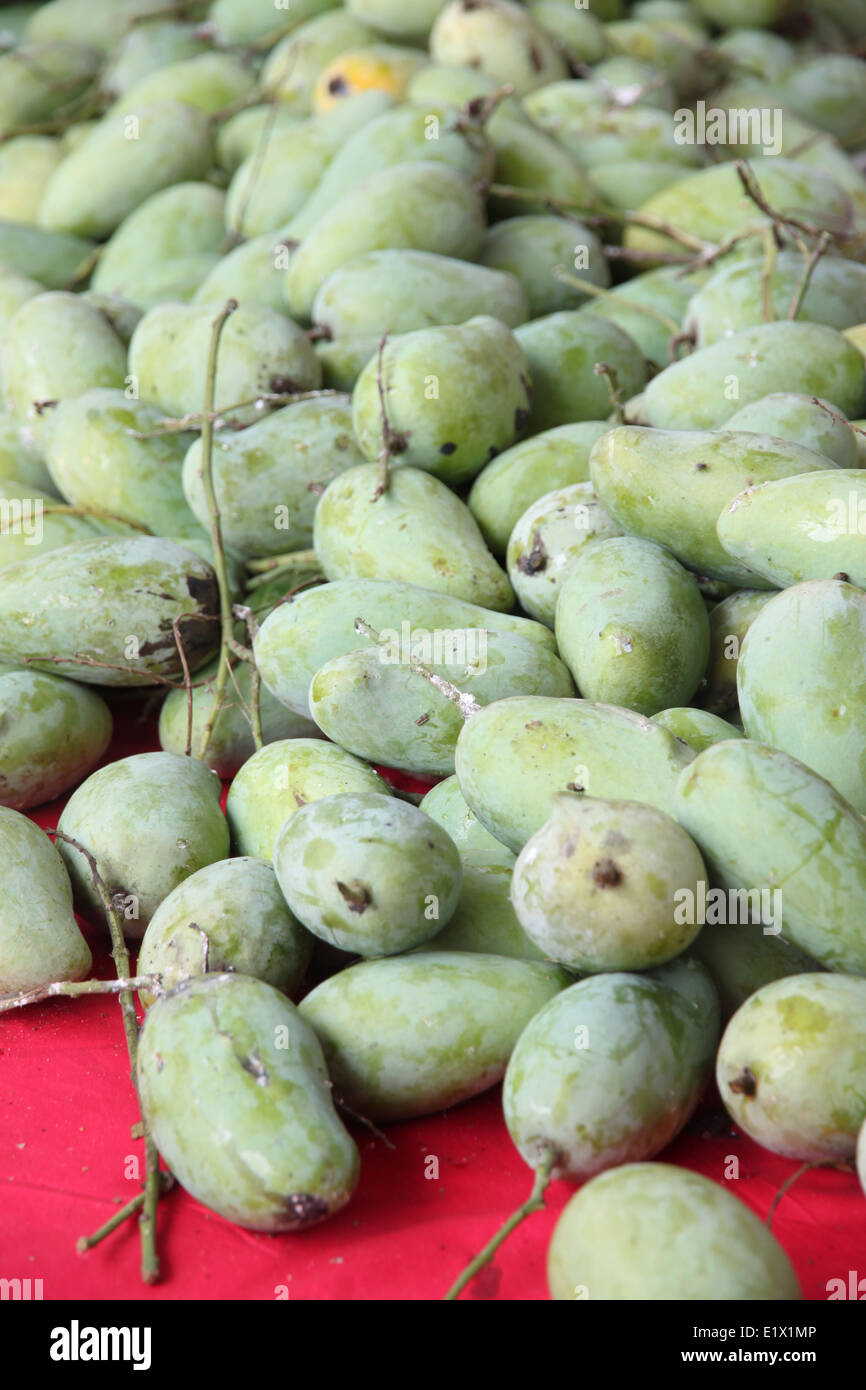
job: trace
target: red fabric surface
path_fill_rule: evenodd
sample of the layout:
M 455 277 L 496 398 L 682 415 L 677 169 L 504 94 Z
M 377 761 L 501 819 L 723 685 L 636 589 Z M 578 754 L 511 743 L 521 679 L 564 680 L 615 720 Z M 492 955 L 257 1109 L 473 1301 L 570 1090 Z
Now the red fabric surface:
M 161 1203 L 158 1223 L 163 1282 L 149 1289 L 139 1281 L 139 1233 L 131 1221 L 84 1256 L 75 1252 L 76 1239 L 95 1230 L 140 1189 L 144 1145 L 129 1134 L 138 1117 L 118 1005 L 110 996 L 46 1002 L 0 1018 L 0 1277 L 42 1279 L 44 1299 L 277 1299 L 325 1300 L 438 1299 L 511 1210 L 527 1198 L 532 1177 L 510 1142 L 502 1120 L 498 1088 L 444 1114 L 388 1128 L 392 1149 L 363 1129 L 353 1129 L 362 1157 L 361 1181 L 352 1202 L 336 1217 L 301 1234 L 270 1237 L 245 1231 L 212 1214 L 177 1187 Z M 866 1276 L 866 1203 L 853 1174 L 823 1168 L 807 1172 L 781 1201 L 772 1228 L 794 1261 L 808 1299 L 826 1299 L 828 1280 Z M 711 1099 L 663 1157 L 723 1183 L 763 1218 L 796 1164 L 777 1158 L 732 1132 Z M 550 1188 L 546 1210 L 523 1223 L 463 1298 L 545 1299 L 545 1252 L 557 1215 L 575 1188 L 561 1181 Z M 144 724 L 121 714 L 107 760 L 156 747 L 152 722 Z M 99 977 L 112 977 L 113 963 L 89 927 Z M 35 812 L 38 824 L 55 827 L 62 801 Z M 738 1159 L 739 1178 L 726 1181 L 732 1158 Z

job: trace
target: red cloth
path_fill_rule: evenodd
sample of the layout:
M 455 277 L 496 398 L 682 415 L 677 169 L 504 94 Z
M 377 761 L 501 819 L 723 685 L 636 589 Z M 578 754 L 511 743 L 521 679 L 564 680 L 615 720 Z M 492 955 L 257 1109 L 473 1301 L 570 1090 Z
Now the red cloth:
M 158 1222 L 163 1281 L 151 1289 L 140 1283 L 138 1228 L 130 1221 L 85 1256 L 75 1253 L 76 1239 L 95 1230 L 140 1189 L 144 1145 L 129 1134 L 138 1117 L 118 1005 L 112 997 L 47 1002 L 0 1018 L 0 1277 L 42 1279 L 44 1299 L 271 1299 L 286 1297 L 303 1300 L 438 1299 L 511 1210 L 527 1198 L 532 1176 L 512 1146 L 502 1120 L 498 1088 L 445 1114 L 389 1127 L 392 1150 L 361 1128 L 354 1131 L 363 1162 L 359 1189 L 343 1213 L 306 1233 L 271 1237 L 244 1231 L 208 1211 L 177 1187 L 161 1202 Z M 807 1299 L 825 1299 L 827 1281 L 865 1275 L 866 1202 L 853 1174 L 823 1168 L 807 1172 L 781 1201 L 772 1227 L 796 1265 Z M 764 1219 L 779 1188 L 797 1167 L 732 1133 L 710 1102 L 663 1157 L 721 1182 Z M 550 1188 L 546 1210 L 525 1221 L 463 1298 L 545 1299 L 545 1251 L 556 1217 L 575 1188 L 561 1181 Z M 117 731 L 106 761 L 155 747 L 152 723 L 139 725 L 129 714 L 117 718 Z M 62 801 L 35 812 L 38 824 L 55 827 Z M 98 951 L 95 973 L 107 979 L 114 973 L 109 955 Z M 739 1179 L 725 1181 L 731 1158 L 739 1160 Z

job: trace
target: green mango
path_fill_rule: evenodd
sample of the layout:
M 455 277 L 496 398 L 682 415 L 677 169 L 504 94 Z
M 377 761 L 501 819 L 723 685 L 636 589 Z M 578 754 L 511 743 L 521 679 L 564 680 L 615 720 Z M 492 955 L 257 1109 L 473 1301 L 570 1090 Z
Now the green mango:
M 300 115 L 311 111 L 313 87 L 321 71 L 346 51 L 374 42 L 376 37 L 373 31 L 341 6 L 301 20 L 268 53 L 260 74 L 260 85 L 264 97 L 276 99 L 282 107 Z
M 673 707 L 660 711 L 653 716 L 653 721 L 686 743 L 697 753 L 716 743 L 744 737 L 742 730 L 716 715 L 705 710 L 691 707 Z
M 288 264 L 289 248 L 281 232 L 271 232 L 242 243 L 218 259 L 197 286 L 192 296 L 192 303 L 223 306 L 229 298 L 249 308 L 259 304 L 284 316 L 287 312 L 283 291 L 284 272 Z
M 302 983 L 312 955 L 312 939 L 289 910 L 270 864 L 250 856 L 216 861 L 190 875 L 167 895 L 153 914 L 142 939 L 137 966 L 138 975 L 159 974 L 163 991 L 172 991 L 193 976 L 230 971 L 260 980 L 290 996 Z M 139 996 L 147 1009 L 157 996 L 143 989 Z
M 601 507 L 589 482 L 582 482 L 545 494 L 530 506 L 516 524 L 509 539 L 506 560 L 509 577 L 521 607 L 532 617 L 553 628 L 558 598 L 564 579 L 585 549 L 599 541 L 622 535 L 622 530 Z
M 98 74 L 99 56 L 83 42 L 36 42 L 32 33 L 26 42 L 0 55 L 0 135 L 6 138 L 27 127 L 41 123 L 85 93 Z
M 571 277 L 605 288 L 610 284 L 610 274 L 599 239 L 594 232 L 573 220 L 549 214 L 532 214 L 511 217 L 492 226 L 486 234 L 479 258 L 482 264 L 514 277 L 522 286 L 528 301 L 528 310 L 516 323 L 579 306 L 588 297 L 577 286 L 558 279 L 554 272 L 561 266 Z
M 368 252 L 337 269 L 323 284 L 313 306 L 313 323 L 337 340 L 354 335 L 402 334 L 425 328 L 458 323 L 485 314 L 512 328 L 529 318 L 529 307 L 520 280 L 513 274 L 424 251 L 398 249 Z
M 0 322 L 5 327 L 23 303 L 44 292 L 45 287 L 38 282 L 16 270 L 0 266 Z
M 47 497 L 54 489 L 52 479 L 40 455 L 23 439 L 20 425 L 12 415 L 4 413 L 0 415 L 0 484 L 10 482 L 23 484 L 32 491 L 26 495 L 41 494 Z
M 177 263 L 201 263 L 202 257 L 219 254 L 225 237 L 224 218 L 225 194 L 206 183 L 182 182 L 154 193 L 128 214 L 106 244 L 92 277 L 93 288 L 100 292 L 119 294 L 146 307 L 151 307 L 154 286 L 168 273 L 176 273 Z
M 159 103 L 180 102 L 211 117 L 250 98 L 255 86 L 255 77 L 249 63 L 228 53 L 205 52 L 164 64 L 144 75 L 122 94 L 109 113 L 114 116 L 139 112 L 143 107 Z
M 112 732 L 112 717 L 103 700 L 95 693 L 71 681 L 33 671 L 24 670 L 0 672 L 0 805 L 23 811 L 55 799 L 92 772 L 108 747 Z
M 87 518 L 61 511 L 53 512 L 52 507 L 62 506 L 52 494 L 44 493 L 21 480 L 7 479 L 0 482 L 0 569 L 32 562 L 52 552 L 77 542 L 94 539 L 99 533 L 97 525 Z
M 229 680 L 225 700 L 214 724 L 204 762 L 223 779 L 231 780 L 256 750 L 251 721 L 252 699 L 252 669 L 247 663 L 241 662 L 233 667 Z M 279 740 L 318 737 L 318 730 L 313 723 L 289 710 L 264 689 L 260 691 L 260 716 L 263 743 L 267 745 Z M 185 754 L 190 727 L 190 703 L 186 690 L 179 687 L 169 693 L 162 706 L 159 718 L 159 742 L 164 751 L 180 755 Z M 197 674 L 191 694 L 192 716 L 190 748 L 195 752 L 199 749 L 207 721 L 214 708 L 214 685 L 218 664 L 215 660 Z
M 96 388 L 72 399 L 61 400 L 52 415 L 51 430 L 46 447 L 46 461 L 56 488 L 68 502 L 78 507 L 103 509 L 127 521 L 146 525 L 154 534 L 175 537 L 202 534 L 198 524 L 185 499 L 181 483 L 182 463 L 191 435 L 174 433 L 137 440 L 132 433 L 153 431 L 164 417 L 158 409 L 115 389 Z
M 443 164 L 474 182 L 493 173 L 493 155 L 484 132 L 478 125 L 455 123 L 455 112 L 444 106 L 421 109 L 411 105 L 389 106 L 385 93 L 369 91 L 341 101 L 340 106 L 351 106 L 352 123 L 350 127 L 343 116 L 342 148 L 337 151 L 307 200 L 290 222 L 290 234 L 298 240 L 308 236 L 341 200 L 372 178 L 395 166 L 422 163 Z M 361 120 L 353 114 L 359 103 L 371 114 Z M 338 108 L 317 119 L 335 121 Z M 419 249 L 438 250 L 433 246 Z
M 68 283 L 78 280 L 81 271 L 88 263 L 95 249 L 94 244 L 84 238 L 47 231 L 40 227 L 0 220 L 0 264 L 33 280 L 46 289 L 62 290 Z
M 164 8 L 162 0 L 53 0 L 38 6 L 26 29 L 28 39 L 39 41 L 62 41 L 78 40 L 105 54 L 109 53 L 128 31 L 136 24 Z
M 421 43 L 427 39 L 433 24 L 439 12 L 443 7 L 443 0 L 413 0 L 408 6 L 400 0 L 348 0 L 346 7 L 347 11 L 375 31 L 387 35 L 389 39 Z
M 699 845 L 711 872 L 725 889 L 781 893 L 781 928 L 784 938 L 830 969 L 866 974 L 866 949 L 861 928 L 866 897 L 866 821 L 826 780 L 784 752 L 743 738 L 706 748 L 681 774 L 674 796 L 674 814 Z
M 710 653 L 704 682 L 697 693 L 700 704 L 710 713 L 717 716 L 730 715 L 737 717 L 738 707 L 737 680 L 737 668 L 743 640 L 751 623 L 773 597 L 775 592 L 743 589 L 721 600 L 710 610 Z
M 532 402 L 532 387 L 527 360 L 510 329 L 496 319 L 483 314 L 460 324 L 418 329 L 389 341 L 363 369 L 353 392 L 354 429 L 363 454 L 370 463 L 378 459 L 386 432 L 394 437 L 393 451 L 400 466 L 426 470 L 456 487 L 472 479 L 490 459 L 512 444 L 525 431 Z
M 204 1205 L 242 1227 L 268 1233 L 301 1230 L 341 1209 L 350 1198 L 357 1181 L 359 1165 L 357 1148 L 335 1112 L 321 1047 L 292 1004 L 269 984 L 240 975 L 209 974 L 157 1001 L 148 1013 L 137 1050 L 137 1083 L 144 1121 L 167 1165 L 181 1184 Z
M 580 1182 L 607 1168 L 652 1157 L 666 1147 L 690 1118 L 709 1078 L 719 1029 L 719 1013 L 714 989 L 702 966 L 693 961 L 689 965 L 697 998 L 681 992 L 676 977 L 668 984 L 665 966 L 650 977 L 619 971 L 589 977 L 570 986 L 538 1011 L 521 1034 L 510 1059 L 503 1084 L 503 1111 L 509 1135 L 526 1163 L 535 1169 L 546 1153 L 552 1158 L 552 1176 Z
M 764 256 L 754 256 L 721 265 L 691 299 L 686 312 L 686 320 L 696 331 L 698 345 L 704 347 L 748 328 L 761 325 L 766 319 L 764 301 L 767 296 L 773 318 L 786 320 L 803 280 L 805 265 L 803 257 L 794 252 L 782 252 L 777 257 L 768 281 L 765 280 Z M 866 265 L 837 256 L 823 257 L 814 267 L 797 313 L 797 321 L 822 324 L 841 331 L 866 319 Z
M 590 173 L 625 161 L 634 162 L 667 163 L 685 179 L 699 161 L 696 146 L 678 143 L 676 121 L 668 108 L 674 104 L 672 91 L 659 90 L 657 73 L 652 79 L 645 70 L 636 83 L 632 72 L 627 86 L 632 94 L 636 87 L 646 87 L 649 98 L 639 104 L 611 105 L 612 88 L 599 82 L 574 81 L 552 85 L 534 94 L 525 104 L 528 112 L 547 132 L 559 140 Z
M 719 539 L 726 552 L 769 582 L 783 588 L 810 580 L 848 579 L 861 588 L 866 587 L 866 472 L 855 468 L 796 476 L 748 488 L 733 498 L 722 512 L 716 525 Z
M 702 597 L 694 577 L 658 544 L 632 536 L 618 536 L 592 544 L 572 563 L 560 589 L 555 616 L 556 645 L 585 698 L 627 708 L 648 716 L 692 698 L 703 675 L 709 655 L 709 623 Z
M 571 65 L 578 62 L 591 66 L 606 57 L 609 49 L 609 41 L 606 28 L 599 17 L 587 10 L 576 9 L 566 0 L 530 0 L 527 6 L 530 15 L 552 39 Z
M 633 16 L 628 19 L 607 24 L 605 32 L 614 54 L 620 53 L 653 68 L 669 80 L 679 96 L 690 99 L 706 91 L 707 81 L 706 31 L 688 18 L 683 21 Z
M 706 873 L 700 853 L 691 839 L 672 818 L 651 806 L 631 801 L 608 801 L 571 793 L 553 795 L 549 819 L 524 845 L 513 868 L 512 899 L 520 925 L 545 956 L 577 974 L 644 970 L 671 960 L 691 944 L 700 929 L 700 922 L 684 920 L 678 909 L 681 894 L 690 891 L 694 898 Z
M 99 873 L 123 917 L 125 934 L 139 940 L 158 906 L 178 884 L 202 867 L 229 855 L 229 829 L 220 807 L 221 785 L 216 775 L 198 761 L 160 751 L 124 757 L 92 773 L 70 797 L 58 822 L 58 829 L 92 853 Z M 91 920 L 104 924 L 104 907 L 92 879 L 89 863 L 75 847 L 59 840 L 58 846 L 67 868 L 80 912 Z
M 539 660 L 544 664 L 554 652 L 553 634 L 547 628 L 528 619 L 487 609 L 459 598 L 400 581 L 351 579 L 337 581 L 299 593 L 291 601 L 276 608 L 263 624 L 254 642 L 254 656 L 264 683 L 279 700 L 298 713 L 310 717 L 309 686 L 317 671 L 332 659 L 356 650 L 366 640 L 358 635 L 354 623 L 360 617 L 392 643 L 422 641 L 441 634 L 477 629 L 525 637 L 544 651 Z
M 866 814 L 866 714 L 861 697 L 866 681 L 866 594 L 852 584 L 830 579 L 797 584 L 774 597 L 756 616 L 743 643 L 736 675 L 740 710 L 747 737 L 783 750 L 825 778 L 862 814 Z
M 414 105 L 425 109 L 445 105 L 460 110 L 500 92 L 501 84 L 488 74 L 475 67 L 465 65 L 430 62 L 413 74 L 405 94 L 405 100 Z M 517 97 L 503 94 L 500 105 L 516 119 L 525 119 L 522 103 Z
M 754 231 L 756 236 L 770 225 L 770 220 L 745 192 L 734 164 L 726 161 L 695 172 L 651 198 L 638 211 L 652 226 L 633 223 L 625 229 L 624 244 L 629 248 L 650 253 L 683 250 L 674 239 L 654 227 L 661 223 L 674 226 L 680 232 L 719 245 L 732 236 Z M 751 172 L 766 202 L 778 213 L 787 213 L 833 231 L 846 224 L 851 214 L 847 195 L 834 179 L 820 169 L 775 154 L 750 160 Z M 690 143 L 679 145 L 682 150 L 700 150 L 700 146 Z
M 667 367 L 645 387 L 643 413 L 651 426 L 668 430 L 716 429 L 730 418 L 732 401 L 747 405 L 777 390 L 790 390 L 828 400 L 848 418 L 857 417 L 866 406 L 866 375 L 863 356 L 840 333 L 823 325 L 785 321 L 761 324 L 726 337 Z
M 481 0 L 468 4 L 461 0 L 452 0 L 441 7 L 430 34 L 429 50 L 432 60 L 437 63 L 476 68 L 522 95 L 567 76 L 567 66 L 551 38 L 523 5 L 509 0 Z
M 334 0 L 292 0 L 291 9 L 283 5 L 275 6 L 272 0 L 213 0 L 209 10 L 208 22 L 212 27 L 214 41 L 220 46 L 246 46 L 263 47 L 282 38 L 287 31 L 293 31 L 306 22 L 334 8 Z
M 412 955 L 367 961 L 340 971 L 308 994 L 298 1010 L 320 1040 L 337 1097 L 352 1109 L 375 1121 L 395 1121 L 438 1112 L 490 1088 L 503 1076 L 511 1052 L 526 1023 L 566 984 L 567 975 L 553 965 L 470 953 L 427 951 Z
M 780 76 L 777 87 L 782 104 L 808 123 L 831 134 L 845 149 L 860 150 L 866 140 L 866 63 L 852 54 L 836 53 L 822 53 L 790 66 Z
M 470 716 L 459 736 L 454 761 L 461 791 L 469 807 L 488 830 L 516 853 L 548 819 L 551 795 L 559 791 L 584 791 L 595 797 L 641 801 L 670 813 L 676 779 L 695 754 L 665 730 L 632 711 L 583 700 L 528 696 L 496 701 Z
M 212 567 L 186 548 L 163 539 L 137 536 L 86 539 L 44 555 L 36 565 L 28 561 L 0 570 L 0 655 L 55 673 L 58 661 L 70 668 L 78 682 L 123 687 L 155 685 L 159 679 L 176 679 L 183 673 L 173 630 L 175 619 L 189 667 L 194 670 L 213 654 L 219 639 L 217 581 Z
M 215 436 L 212 458 L 213 476 L 224 541 L 244 556 L 268 556 L 311 546 L 313 530 L 313 517 L 318 499 L 335 476 L 364 462 L 352 431 L 352 415 L 348 397 L 336 397 L 302 400 L 266 415 L 245 431 L 222 430 Z M 189 448 L 183 466 L 183 483 L 189 505 L 203 526 L 209 525 L 209 511 L 200 472 L 202 456 L 200 440 L 195 440 Z
M 512 609 L 515 598 L 506 575 L 492 559 L 470 510 L 442 481 L 427 472 L 404 466 L 392 471 L 385 493 L 373 500 L 380 468 L 372 463 L 349 469 L 330 482 L 319 502 L 314 519 L 314 549 L 328 579 L 370 578 L 403 580 L 499 611 Z
M 765 934 L 757 922 L 726 922 L 705 922 L 691 947 L 691 954 L 699 959 L 710 973 L 720 998 L 723 1020 L 727 1021 L 745 1001 L 770 982 L 798 974 L 817 972 L 821 967 L 803 952 L 779 936 Z
M 724 430 L 683 430 L 620 426 L 609 431 L 597 442 L 589 458 L 592 484 L 602 507 L 628 532 L 667 547 L 681 563 L 702 575 L 757 589 L 771 584 L 726 552 L 716 534 L 716 522 L 724 507 L 745 488 L 757 483 L 820 470 L 836 470 L 830 460 L 798 445 L 764 435 Z M 653 380 L 661 381 L 666 372 Z
M 714 54 L 721 57 L 734 73 L 753 75 L 771 82 L 797 61 L 797 50 L 792 43 L 780 35 L 760 29 L 746 27 L 727 31 L 712 44 Z
M 0 845 L 4 866 L 4 889 L 0 910 L 0 996 L 19 993 L 59 980 L 79 981 L 88 977 L 92 966 L 91 952 L 75 921 L 70 883 L 62 859 L 44 832 L 25 816 L 2 805 L 0 809 Z
M 634 96 L 635 105 L 672 112 L 676 106 L 678 97 L 674 85 L 669 76 L 653 64 L 631 55 L 615 52 L 594 67 L 591 81 L 602 102 L 615 108 L 621 107 L 627 110 Z
M 122 388 L 126 382 L 126 348 L 103 313 L 77 295 L 58 291 L 40 294 L 22 304 L 9 325 L 0 350 L 0 369 L 7 406 L 20 425 L 28 425 L 28 441 L 42 443 L 50 427 L 51 412 L 44 413 L 46 403 L 77 397 L 95 387 Z
M 858 1133 L 866 1115 L 866 980 L 851 975 L 819 973 L 795 975 L 768 983 L 751 996 L 731 1018 L 719 1047 L 716 1075 L 719 1092 L 734 1122 L 756 1143 L 785 1157 L 810 1162 L 836 1162 L 854 1157 Z
M 584 213 L 592 211 L 597 201 L 596 188 L 576 157 L 551 135 L 526 121 L 525 117 L 515 118 L 508 111 L 496 110 L 485 127 L 495 154 L 494 180 L 496 187 L 491 190 L 489 202 L 492 217 L 508 217 L 516 213 L 547 213 L 552 205 Z
M 645 272 L 612 288 L 610 295 L 592 300 L 583 306 L 583 313 L 603 316 L 619 326 L 638 346 L 646 358 L 661 368 L 671 360 L 670 341 L 680 328 L 694 289 L 707 272 L 695 272 L 687 276 L 682 275 L 680 267 L 664 267 Z
M 371 250 L 409 248 L 472 259 L 481 248 L 484 230 L 482 200 L 471 178 L 444 163 L 420 162 L 393 165 L 378 172 L 339 199 L 317 220 L 291 258 L 285 285 L 291 312 L 305 319 L 311 315 L 316 296 L 329 275 L 350 260 Z
M 344 393 L 351 393 L 364 367 L 377 352 L 381 341 L 381 335 L 358 335 L 333 341 L 321 340 L 316 342 L 315 350 L 321 366 L 323 386 Z
M 548 1250 L 548 1285 L 554 1302 L 585 1298 L 615 1301 L 648 1299 L 663 1301 L 799 1301 L 803 1297 L 797 1276 L 782 1246 L 748 1206 L 716 1182 L 682 1167 L 659 1163 L 631 1163 L 597 1175 L 570 1199 L 559 1217 Z M 720 8 L 713 0 L 712 16 L 715 20 Z
M 726 428 L 772 435 L 822 454 L 843 469 L 857 468 L 858 464 L 857 438 L 852 429 L 828 402 L 806 395 L 783 391 L 769 394 L 743 407 L 726 421 Z
M 285 901 L 301 923 L 317 937 L 342 950 L 366 957 L 391 956 L 428 942 L 452 916 L 459 896 L 462 872 L 458 850 L 444 829 L 414 806 L 383 792 L 357 792 L 328 796 L 301 807 L 281 827 L 274 842 L 273 865 Z
M 292 738 L 269 744 L 260 749 L 242 766 L 229 789 L 226 811 L 235 853 L 271 860 L 277 833 L 286 820 L 309 802 L 343 793 L 388 792 L 388 786 L 372 767 L 337 746 L 311 738 Z
M 409 642 L 394 640 L 387 646 L 348 651 L 331 659 L 316 672 L 310 687 L 309 698 L 313 716 L 325 735 L 355 755 L 424 776 L 448 775 L 454 771 L 454 748 L 464 721 L 460 709 L 408 663 L 414 659 L 433 675 L 458 687 L 462 693 L 482 704 L 513 694 L 571 696 L 575 690 L 565 665 L 551 652 L 541 649 L 537 642 L 515 634 L 474 628 L 413 634 Z
M 514 445 L 486 466 L 474 481 L 467 502 L 491 551 L 498 556 L 504 556 L 513 530 L 528 508 L 554 489 L 588 481 L 590 450 L 610 426 L 601 421 L 582 421 L 535 434 L 530 438 Z
M 164 67 L 208 51 L 208 40 L 193 23 L 165 19 L 155 20 L 129 29 L 117 43 L 112 45 L 101 75 L 100 84 L 102 91 L 111 98 L 117 98 L 129 91 L 144 77 Z
M 0 218 L 30 224 L 35 224 L 46 183 L 64 156 L 57 140 L 48 136 L 36 135 L 24 135 L 6 142 L 0 149 Z
M 110 293 L 102 293 L 91 288 L 81 293 L 81 298 L 99 310 L 107 319 L 123 343 L 128 347 L 135 329 L 143 316 L 143 311 L 124 297 Z
M 221 169 L 231 176 L 235 174 L 242 164 L 260 148 L 269 148 L 271 138 L 277 138 L 305 123 L 302 116 L 290 110 L 279 107 L 275 110 L 271 104 L 264 103 L 245 107 L 221 123 L 216 135 L 216 158 Z
M 111 113 L 103 117 L 81 143 L 68 154 L 49 182 L 40 208 L 39 225 L 47 230 L 96 237 L 109 236 L 146 198 L 164 188 L 188 180 L 202 179 L 213 163 L 213 139 L 208 115 L 180 102 L 164 102 L 142 107 L 135 113 Z
M 605 363 L 615 374 L 618 388 L 627 399 L 642 390 L 647 380 L 646 362 L 638 347 L 624 331 L 607 319 L 593 319 L 576 310 L 563 310 L 517 327 L 514 335 L 528 358 L 533 390 L 533 401 L 529 427 L 533 434 L 564 424 L 603 419 L 611 410 L 611 397 L 606 378 L 595 371 L 596 364 Z
M 229 411 L 229 407 L 253 400 L 263 393 L 301 392 L 319 387 L 321 374 L 313 348 L 303 331 L 289 319 L 259 303 L 239 307 L 228 320 L 221 338 L 215 390 L 216 409 L 222 411 L 225 422 L 251 423 L 261 416 L 254 403 Z M 202 410 L 208 354 L 214 316 L 212 308 L 207 304 L 187 305 L 166 302 L 147 312 L 135 332 L 129 349 L 129 368 L 142 396 L 172 415 L 182 417 Z
M 671 186 L 684 177 L 687 171 L 682 166 L 667 160 L 659 159 L 622 158 L 605 165 L 594 165 L 591 171 L 592 182 L 600 193 L 604 204 L 617 211 L 631 212 L 635 205 L 640 206 Z

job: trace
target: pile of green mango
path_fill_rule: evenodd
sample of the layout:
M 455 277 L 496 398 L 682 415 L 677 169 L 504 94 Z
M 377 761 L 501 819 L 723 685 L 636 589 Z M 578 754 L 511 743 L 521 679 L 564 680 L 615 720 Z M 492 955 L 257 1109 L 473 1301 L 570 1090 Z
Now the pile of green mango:
M 145 1126 L 178 1182 L 208 1208 L 253 1231 L 292 1232 L 340 1212 L 363 1177 L 349 1125 L 429 1116 L 502 1083 L 504 1129 L 541 1190 L 552 1177 L 583 1184 L 559 1219 L 548 1254 L 551 1298 L 798 1299 L 801 1287 L 781 1246 L 725 1187 L 657 1160 L 688 1122 L 714 1076 L 730 1120 L 765 1149 L 795 1161 L 866 1166 L 866 20 L 863 0 L 592 0 L 291 0 L 53 0 L 4 6 L 0 50 L 0 858 L 0 1003 L 77 989 L 113 930 L 137 954 L 143 1008 L 135 1077 Z M 26 813 L 42 809 L 58 832 L 54 846 Z

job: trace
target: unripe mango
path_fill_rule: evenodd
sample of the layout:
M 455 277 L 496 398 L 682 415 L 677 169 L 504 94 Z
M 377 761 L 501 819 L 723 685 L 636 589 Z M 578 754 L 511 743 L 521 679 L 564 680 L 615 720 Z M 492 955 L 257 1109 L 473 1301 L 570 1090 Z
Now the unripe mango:
M 474 67 L 496 79 L 500 85 L 510 85 L 521 95 L 565 77 L 567 72 L 565 61 L 557 51 L 552 41 L 524 7 L 509 0 L 452 0 L 441 9 L 435 21 L 430 38 L 430 54 L 435 62 Z
M 509 577 L 522 608 L 531 616 L 552 627 L 561 586 L 574 564 L 588 546 L 621 534 L 621 529 L 600 506 L 590 483 L 585 481 L 546 494 L 530 506 L 517 523 L 509 540 L 506 559 Z
M 82 980 L 89 975 L 92 964 L 91 952 L 75 921 L 70 883 L 62 859 L 43 831 L 24 815 L 2 805 L 0 809 L 0 845 L 4 866 L 4 890 L 0 907 L 0 996 L 26 991 L 57 980 Z
M 0 805 L 26 810 L 57 798 L 91 772 L 105 752 L 112 734 L 112 718 L 107 706 L 97 694 L 73 682 L 37 671 L 0 671 Z
M 614 372 L 617 386 L 626 399 L 640 392 L 646 381 L 646 363 L 633 340 L 611 321 L 601 318 L 592 318 L 574 310 L 565 310 L 524 324 L 515 330 L 515 337 L 528 358 L 533 390 L 533 401 L 529 427 L 533 434 L 559 425 L 605 418 L 610 411 L 611 399 L 605 376 L 594 370 L 602 362 Z
M 828 402 L 806 395 L 784 391 L 769 394 L 737 411 L 726 423 L 726 428 L 772 435 L 800 445 L 822 454 L 842 468 L 858 467 L 857 438 L 852 429 Z

